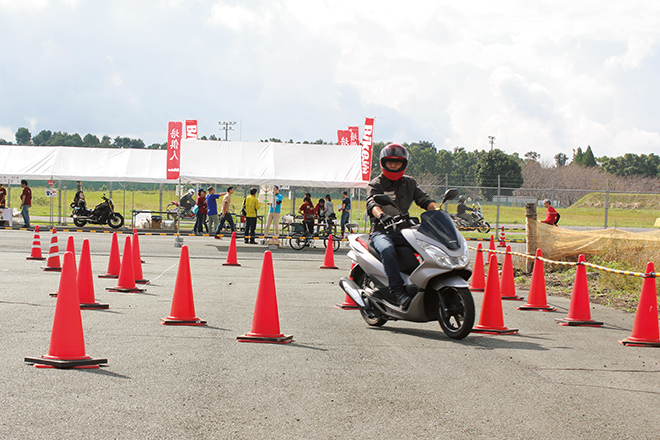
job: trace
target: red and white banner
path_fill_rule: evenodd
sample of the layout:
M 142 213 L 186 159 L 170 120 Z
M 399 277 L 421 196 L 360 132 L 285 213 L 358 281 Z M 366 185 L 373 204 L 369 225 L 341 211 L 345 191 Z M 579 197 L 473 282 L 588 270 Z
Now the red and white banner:
M 198 135 L 197 120 L 186 120 L 186 139 L 197 139 Z
M 343 145 L 347 146 L 350 145 L 350 140 L 351 134 L 349 130 L 337 130 L 338 140 L 338 145 Z
M 359 127 L 357 126 L 350 126 L 348 127 L 350 134 L 350 145 L 359 145 Z
M 170 121 L 168 124 L 167 145 L 167 172 L 166 179 L 178 179 L 180 174 L 180 149 L 182 137 L 183 123 Z
M 365 122 L 362 145 L 360 158 L 361 162 L 362 177 L 363 181 L 370 181 L 372 156 L 373 134 L 374 118 L 366 118 Z

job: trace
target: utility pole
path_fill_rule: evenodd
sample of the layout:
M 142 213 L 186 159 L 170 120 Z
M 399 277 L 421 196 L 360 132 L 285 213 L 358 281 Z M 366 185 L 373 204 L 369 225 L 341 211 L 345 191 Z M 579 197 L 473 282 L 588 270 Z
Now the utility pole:
M 234 130 L 233 126 L 237 123 L 234 121 L 221 121 L 223 122 L 219 122 L 220 128 L 220 130 L 224 130 L 225 132 L 225 139 L 223 140 L 227 141 L 228 139 L 228 131 L 232 131 Z
M 495 141 L 495 137 L 493 136 L 488 136 L 489 141 L 490 145 L 490 149 L 492 152 L 493 148 L 494 142 Z

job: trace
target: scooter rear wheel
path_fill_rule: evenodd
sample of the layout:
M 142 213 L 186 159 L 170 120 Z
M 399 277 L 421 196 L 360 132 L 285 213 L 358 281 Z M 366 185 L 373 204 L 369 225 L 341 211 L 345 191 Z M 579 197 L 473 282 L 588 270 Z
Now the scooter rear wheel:
M 470 333 L 474 325 L 475 313 L 474 301 L 471 293 L 468 288 L 464 288 L 446 287 L 438 292 L 438 317 L 439 323 L 445 334 L 452 339 L 463 339 Z
M 360 309 L 361 316 L 368 325 L 376 327 L 380 327 L 384 325 L 388 320 L 388 319 L 379 314 L 377 311 L 368 311 Z M 354 280 L 358 286 L 362 289 L 368 288 L 373 290 L 375 287 L 373 283 L 365 273 L 361 269 L 355 272 L 355 276 Z M 368 302 L 367 298 L 364 300 Z

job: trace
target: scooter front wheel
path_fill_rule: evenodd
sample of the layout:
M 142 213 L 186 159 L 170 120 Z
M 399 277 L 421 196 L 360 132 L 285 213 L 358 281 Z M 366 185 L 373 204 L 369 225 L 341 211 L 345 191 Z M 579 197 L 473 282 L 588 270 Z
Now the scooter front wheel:
M 74 217 L 73 220 L 74 224 L 78 227 L 82 227 L 86 225 L 87 222 L 88 221 L 77 218 Z
M 491 228 L 489 224 L 490 223 L 488 223 L 484 221 L 476 228 L 478 232 L 484 233 L 488 233 L 489 232 Z
M 475 313 L 474 301 L 470 290 L 467 288 L 445 287 L 438 292 L 438 317 L 439 323 L 445 334 L 452 339 L 463 339 L 470 333 L 474 325 Z

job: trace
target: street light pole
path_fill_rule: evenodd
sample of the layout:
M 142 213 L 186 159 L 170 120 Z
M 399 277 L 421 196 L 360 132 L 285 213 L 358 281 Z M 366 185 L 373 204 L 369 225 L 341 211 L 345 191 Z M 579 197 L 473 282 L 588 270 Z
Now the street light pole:
M 220 123 L 219 121 L 220 129 L 225 131 L 225 139 L 223 140 L 227 141 L 228 139 L 228 131 L 232 131 L 234 130 L 233 125 L 237 124 L 236 123 L 235 121 L 221 121 Z

